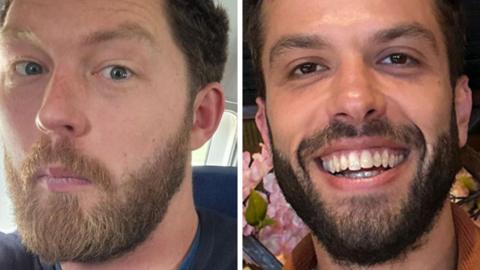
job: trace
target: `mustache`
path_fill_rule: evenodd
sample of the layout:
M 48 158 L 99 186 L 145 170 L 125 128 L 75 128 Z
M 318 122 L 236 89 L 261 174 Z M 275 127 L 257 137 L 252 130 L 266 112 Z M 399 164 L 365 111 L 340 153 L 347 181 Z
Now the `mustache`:
M 371 137 L 375 136 L 387 138 L 396 142 L 410 146 L 414 148 L 421 149 L 424 153 L 426 146 L 426 141 L 424 136 L 418 126 L 411 124 L 395 126 L 388 119 L 374 119 L 364 123 L 360 126 L 357 126 L 337 120 L 332 121 L 327 127 L 317 132 L 313 135 L 302 140 L 299 145 L 297 152 L 297 160 L 299 160 L 302 165 L 305 164 L 305 159 L 310 156 L 319 149 L 322 148 L 336 140 L 340 139 L 362 137 Z
M 97 159 L 86 156 L 76 150 L 72 142 L 67 139 L 63 139 L 54 144 L 50 138 L 46 136 L 42 136 L 37 143 L 32 146 L 32 150 L 26 158 L 21 168 L 21 177 L 26 181 L 26 185 L 33 185 L 41 169 L 43 169 L 50 164 L 58 164 L 74 174 L 87 179 L 93 184 L 97 185 L 107 191 L 112 189 L 112 177 L 109 171 L 105 165 Z

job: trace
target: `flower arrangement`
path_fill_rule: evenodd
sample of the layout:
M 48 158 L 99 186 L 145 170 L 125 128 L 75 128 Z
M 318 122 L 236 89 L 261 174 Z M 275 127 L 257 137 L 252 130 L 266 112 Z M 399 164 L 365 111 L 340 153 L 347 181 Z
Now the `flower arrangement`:
M 261 149 L 260 153 L 255 153 L 251 155 L 247 152 L 243 152 L 243 190 L 242 190 L 244 206 L 243 233 L 244 236 L 254 236 L 278 258 L 283 263 L 285 258 L 308 232 L 308 228 L 296 214 L 292 208 L 286 201 L 277 183 L 275 176 L 272 171 L 273 167 L 270 151 L 266 145 L 260 143 Z M 456 180 L 450 192 L 450 197 L 452 201 L 462 206 L 470 215 L 476 224 L 480 227 L 480 185 L 467 170 L 463 169 L 456 176 Z
M 280 261 L 284 261 L 285 256 L 290 253 L 293 249 L 308 232 L 308 229 L 286 201 L 283 195 L 272 171 L 273 167 L 269 149 L 264 144 L 260 144 L 262 152 L 251 155 L 247 152 L 243 152 L 243 190 L 242 190 L 244 205 L 243 235 L 253 235 L 269 249 Z

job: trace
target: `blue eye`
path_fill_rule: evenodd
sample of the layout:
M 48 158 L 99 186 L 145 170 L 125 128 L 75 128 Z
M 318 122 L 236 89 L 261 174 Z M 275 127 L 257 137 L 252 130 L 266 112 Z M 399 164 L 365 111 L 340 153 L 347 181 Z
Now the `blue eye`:
M 107 67 L 101 71 L 102 76 L 109 79 L 117 81 L 122 80 L 126 80 L 130 78 L 133 74 L 131 70 L 125 67 L 121 66 L 112 65 Z
M 39 75 L 44 73 L 44 68 L 39 64 L 34 62 L 28 61 L 23 61 L 15 64 L 15 71 L 19 74 L 23 76 L 30 76 Z
M 303 63 L 295 67 L 292 74 L 294 76 L 302 76 L 307 75 L 313 73 L 323 71 L 328 69 L 324 66 L 316 63 L 309 62 L 307 63 Z
M 392 65 L 413 65 L 418 64 L 418 61 L 415 59 L 405 54 L 401 53 L 396 53 L 388 56 L 380 61 L 381 64 Z

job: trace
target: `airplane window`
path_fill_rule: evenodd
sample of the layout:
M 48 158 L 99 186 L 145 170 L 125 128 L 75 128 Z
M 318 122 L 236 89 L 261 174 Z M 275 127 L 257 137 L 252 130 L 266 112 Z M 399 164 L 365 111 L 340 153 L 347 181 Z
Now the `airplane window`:
M 216 166 L 235 166 L 237 160 L 236 156 L 237 150 L 236 146 L 237 136 L 237 116 L 235 112 L 226 110 L 223 115 L 219 126 L 213 137 L 205 144 L 200 148 L 192 153 L 192 166 L 203 166 L 207 165 Z

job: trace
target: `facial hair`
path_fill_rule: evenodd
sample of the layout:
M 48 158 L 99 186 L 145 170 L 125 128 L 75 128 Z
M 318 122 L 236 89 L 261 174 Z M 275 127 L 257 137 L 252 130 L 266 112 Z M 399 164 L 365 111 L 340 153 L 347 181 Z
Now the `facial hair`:
M 367 122 L 360 128 L 341 122 L 333 122 L 325 129 L 301 142 L 297 152 L 298 168 L 294 168 L 284 156 L 275 147 L 271 136 L 274 170 L 280 186 L 287 200 L 338 265 L 358 267 L 377 265 L 394 260 L 401 260 L 407 253 L 420 245 L 420 239 L 431 230 L 436 219 L 444 205 L 456 173 L 460 167 L 459 160 L 458 132 L 453 111 L 449 132 L 439 135 L 428 160 L 426 141 L 420 129 L 416 125 L 395 126 L 386 120 L 374 120 Z M 338 211 L 337 205 L 328 205 L 322 198 L 323 194 L 315 187 L 306 166 L 306 161 L 313 152 L 336 139 L 345 138 L 353 138 L 360 136 L 383 136 L 408 146 L 419 153 L 416 176 L 410 183 L 408 192 L 399 205 L 387 206 L 388 199 L 386 195 L 357 196 L 337 203 L 348 206 L 346 211 Z
M 100 161 L 82 154 L 75 149 L 71 142 L 66 140 L 54 145 L 48 138 L 44 137 L 35 145 L 19 171 L 15 169 L 7 152 L 5 156 L 5 166 L 7 173 L 7 181 L 14 206 L 17 225 L 23 243 L 33 254 L 37 254 L 43 262 L 49 263 L 68 261 L 86 263 L 97 263 L 118 257 L 132 250 L 146 239 L 163 219 L 173 196 L 177 193 L 184 177 L 186 163 L 188 159 L 189 126 L 191 122 L 187 116 L 182 126 L 166 143 L 154 151 L 154 155 L 150 158 L 136 171 L 124 173 L 121 184 L 116 186 L 107 167 Z M 52 163 L 58 164 L 77 175 L 88 178 L 96 188 L 95 204 L 87 209 L 82 206 L 89 195 L 80 198 L 68 193 L 42 193 L 37 181 L 39 168 Z

